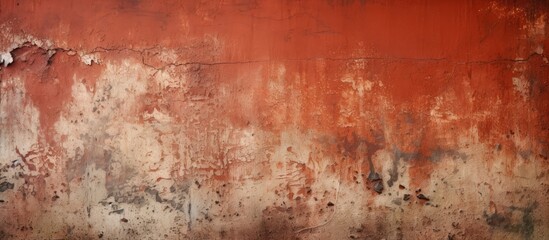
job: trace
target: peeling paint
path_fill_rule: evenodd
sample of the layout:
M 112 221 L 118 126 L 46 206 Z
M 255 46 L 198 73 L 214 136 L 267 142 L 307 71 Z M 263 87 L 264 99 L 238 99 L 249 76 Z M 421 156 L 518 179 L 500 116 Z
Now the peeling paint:
M 6 52 L 8 53 L 1 53 L 0 56 L 0 63 L 1 63 L 6 67 L 11 63 L 13 62 L 13 58 L 11 54 L 12 53 Z
M 0 2 L 0 172 L 0 239 L 421 239 L 542 239 L 549 234 L 549 165 L 547 161 L 549 154 L 549 68 L 546 54 L 549 5 L 544 1 L 438 1 L 398 3 L 355 0 L 253 1 L 98 1 L 87 3 L 61 0 L 53 3 L 8 0 Z

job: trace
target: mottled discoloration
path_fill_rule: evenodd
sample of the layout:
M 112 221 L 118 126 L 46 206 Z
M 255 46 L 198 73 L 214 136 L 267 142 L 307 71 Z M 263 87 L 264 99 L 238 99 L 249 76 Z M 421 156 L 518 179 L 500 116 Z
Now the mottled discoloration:
M 545 1 L 436 1 L 399 3 L 355 0 L 305 1 L 96 1 L 88 3 L 61 0 L 52 2 L 0 0 L 0 239 L 286 239 L 542 239 L 548 235 L 549 153 L 549 61 L 545 52 L 549 49 L 549 4 Z
M 14 184 L 9 182 L 3 182 L 1 183 L 0 184 L 0 192 L 3 192 L 14 188 Z
M 517 233 L 522 235 L 523 239 L 532 239 L 534 231 L 535 226 L 534 219 L 532 215 L 533 212 L 538 205 L 537 201 L 523 208 L 511 206 L 512 207 L 505 207 L 503 213 L 498 213 L 497 209 L 493 214 L 484 213 L 484 217 L 487 224 L 494 228 L 513 233 Z M 513 216 L 515 211 L 520 213 L 523 216 L 517 216 Z

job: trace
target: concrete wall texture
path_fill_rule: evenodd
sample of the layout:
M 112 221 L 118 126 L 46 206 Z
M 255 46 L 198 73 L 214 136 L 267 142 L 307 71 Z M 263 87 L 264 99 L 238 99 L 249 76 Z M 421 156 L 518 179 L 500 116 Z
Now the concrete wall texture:
M 375 0 L 215 0 L 154 1 L 136 0 L 76 1 L 0 0 L 0 239 L 528 239 L 549 239 L 549 2 L 529 0 L 502 1 L 434 0 L 387 1 Z

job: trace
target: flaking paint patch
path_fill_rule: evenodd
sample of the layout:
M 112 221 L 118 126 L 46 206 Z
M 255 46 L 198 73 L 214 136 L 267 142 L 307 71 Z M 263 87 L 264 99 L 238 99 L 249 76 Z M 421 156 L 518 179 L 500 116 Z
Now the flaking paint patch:
M 11 54 L 12 53 L 7 52 L 5 53 L 1 53 L 0 56 L 0 63 L 1 63 L 6 67 L 11 63 L 13 62 L 13 58 Z

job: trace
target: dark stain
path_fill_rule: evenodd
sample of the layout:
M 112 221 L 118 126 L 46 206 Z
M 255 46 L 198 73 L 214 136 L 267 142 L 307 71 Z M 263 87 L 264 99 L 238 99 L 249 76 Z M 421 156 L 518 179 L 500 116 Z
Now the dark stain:
M 109 215 L 114 214 L 122 214 L 124 211 L 124 209 L 117 209 L 119 210 L 114 210 L 110 212 L 109 211 Z
M 427 201 L 430 201 L 430 199 L 423 194 L 418 194 L 417 197 L 419 199 Z
M 393 155 L 392 166 L 389 170 L 389 179 L 387 183 L 389 187 L 392 187 L 395 182 L 398 181 L 399 176 L 398 173 L 398 169 L 401 160 L 408 161 L 416 159 L 420 159 L 426 157 L 419 152 L 405 152 L 401 151 L 397 146 L 393 146 Z M 444 149 L 440 147 L 436 147 L 436 148 L 432 150 L 430 155 L 426 158 L 430 161 L 434 163 L 438 162 L 445 157 L 451 157 L 454 161 L 459 159 L 465 161 L 470 157 L 466 154 L 453 149 Z
M 55 201 L 60 198 L 58 195 L 53 195 L 55 196 L 52 196 L 51 200 L 54 201 Z
M 363 224 L 359 225 L 361 226 L 355 227 L 350 227 L 349 230 L 350 233 L 349 236 L 350 239 L 359 239 L 363 238 L 362 234 L 363 235 L 365 231 L 365 228 Z
M 189 231 L 191 230 L 192 226 L 192 217 L 191 213 L 192 207 L 191 203 L 189 200 L 187 211 L 189 221 L 188 222 L 188 226 L 187 226 Z
M 374 217 L 362 223 L 358 226 L 349 227 L 349 235 L 346 237 L 349 239 L 404 239 L 400 236 L 402 235 L 400 227 L 393 228 L 392 227 L 390 231 L 387 226 L 390 225 L 389 220 L 385 219 L 382 217 Z M 398 221 L 395 223 L 400 224 L 400 222 Z M 335 238 L 338 239 L 345 239 L 343 238 Z
M 450 157 L 454 160 L 458 160 L 459 159 L 464 161 L 468 159 L 470 157 L 466 154 L 465 154 L 453 149 L 443 149 L 439 147 L 438 147 L 431 151 L 431 156 L 430 154 L 429 160 L 433 162 L 438 162 L 445 157 Z
M 485 212 L 484 217 L 487 224 L 493 228 L 500 229 L 507 232 L 516 233 L 521 235 L 523 239 L 527 240 L 531 239 L 534 232 L 534 219 L 532 215 L 534 209 L 537 208 L 538 204 L 539 203 L 535 202 L 534 203 L 527 206 L 528 207 L 521 208 L 513 206 L 505 208 L 505 211 L 500 213 L 496 209 L 496 212 L 489 215 Z M 521 222 L 517 223 L 513 221 L 511 217 L 514 211 L 522 212 Z
M 403 161 L 408 161 L 412 159 L 415 159 L 420 157 L 420 153 L 418 152 L 405 152 L 401 151 L 398 147 L 394 146 L 393 147 L 393 153 L 392 166 L 390 170 L 389 168 L 389 179 L 387 183 L 389 187 L 392 187 L 394 183 L 398 180 L 398 169 L 401 159 L 405 160 Z
M 410 200 L 411 196 L 410 194 L 404 194 L 403 196 L 403 200 L 406 201 Z
M 374 191 L 375 191 L 379 194 L 381 194 L 384 188 L 383 185 L 384 184 L 380 181 L 379 181 L 375 183 L 374 186 Z
M 132 193 L 131 191 L 127 193 L 117 192 L 113 194 L 112 195 L 117 203 L 125 203 L 137 205 L 142 205 L 146 203 L 145 197 L 139 194 Z
M 369 175 L 368 176 L 368 180 L 372 181 L 376 181 L 381 180 L 381 178 L 378 173 L 374 171 L 370 171 Z M 371 166 L 371 169 L 373 169 L 373 166 Z
M 402 204 L 402 200 L 399 198 L 395 198 L 397 199 L 393 199 L 392 202 L 393 203 L 399 206 Z
M 385 141 L 384 135 L 379 131 L 372 129 L 370 129 L 368 136 L 360 136 L 353 132 L 348 138 L 344 138 L 340 147 L 344 155 L 361 162 L 361 172 L 368 172 L 368 189 L 374 189 L 375 192 L 381 193 L 383 189 L 383 183 L 381 183 L 382 179 L 379 173 L 375 169 L 373 161 L 373 155 L 378 151 L 383 148 Z
M 296 239 L 296 233 L 293 233 L 296 227 L 293 222 L 288 220 L 289 218 L 285 216 L 292 213 L 280 213 L 273 216 L 264 216 L 261 222 L 257 234 L 256 232 L 257 238 L 255 239 Z
M 170 191 L 171 193 L 175 193 L 173 198 L 171 199 L 162 199 L 163 202 L 168 204 L 174 209 L 180 212 L 185 212 L 185 207 L 184 209 L 185 203 L 184 205 L 185 201 L 190 201 L 190 195 L 189 191 L 192 184 L 192 182 L 190 181 L 182 181 L 170 187 Z
M 529 160 L 533 152 L 530 150 L 522 150 L 518 152 L 520 153 L 519 154 L 523 160 Z
M 373 130 L 369 133 L 373 136 L 368 137 L 368 138 L 360 136 L 353 132 L 350 138 L 344 138 L 342 142 L 343 154 L 346 156 L 355 157 L 356 153 L 365 154 L 360 150 L 364 150 L 368 161 L 371 161 L 372 157 L 378 150 L 382 149 L 385 142 L 385 140 L 382 132 L 377 132 Z M 366 149 L 359 149 L 364 147 Z
M 14 188 L 14 184 L 9 182 L 3 181 L 5 182 L 0 183 L 0 192 L 3 192 Z
M 122 191 L 114 192 L 108 195 L 107 199 L 113 197 L 115 201 L 110 201 L 104 200 L 100 202 L 103 206 L 111 205 L 113 210 L 113 211 L 108 214 L 118 214 L 123 213 L 123 209 L 118 209 L 117 203 L 122 203 L 131 204 L 139 206 L 143 206 L 150 203 L 149 196 L 153 197 L 155 201 L 166 205 L 164 211 L 171 211 L 175 210 L 184 213 L 188 213 L 190 217 L 191 206 L 190 201 L 188 205 L 188 209 L 185 209 L 185 202 L 189 201 L 189 191 L 192 181 L 182 181 L 170 187 L 170 192 L 173 193 L 171 198 L 162 198 L 159 191 L 151 187 L 148 187 L 144 190 L 140 190 L 140 187 L 136 186 L 129 187 Z M 189 228 L 191 223 L 189 220 Z
M 151 188 L 148 187 L 145 191 L 147 193 L 153 196 L 154 197 L 155 197 L 156 202 L 157 202 L 161 203 L 165 201 L 160 197 L 159 192 L 158 190 Z
M 365 5 L 367 1 L 365 0 L 357 0 L 359 1 L 353 0 L 327 0 L 328 4 L 332 6 L 340 5 L 345 7 L 346 6 L 352 5 L 356 2 L 357 2 L 362 6 L 364 6 Z
M 311 232 L 321 228 L 316 226 L 330 219 L 330 215 L 336 210 L 335 207 L 338 203 L 333 201 L 328 201 L 321 206 L 320 213 L 317 208 L 313 209 L 306 203 L 302 202 L 293 201 L 291 202 L 281 202 L 264 208 L 256 223 L 250 226 L 245 226 L 243 231 L 228 231 L 227 236 L 223 239 L 300 239 L 307 236 Z M 313 219 L 312 216 L 318 216 Z

